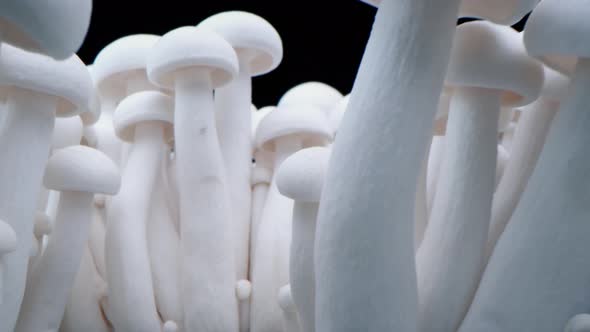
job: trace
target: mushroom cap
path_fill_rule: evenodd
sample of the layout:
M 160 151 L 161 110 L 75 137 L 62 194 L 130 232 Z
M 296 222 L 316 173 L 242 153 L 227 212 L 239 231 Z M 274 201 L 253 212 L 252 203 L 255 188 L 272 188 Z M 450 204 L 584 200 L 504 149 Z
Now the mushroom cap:
M 119 191 L 121 179 L 119 170 L 115 163 L 103 153 L 95 149 L 80 145 L 69 147 L 56 151 L 49 160 L 46 167 L 43 182 L 46 188 L 59 191 L 71 191 L 114 195 Z
M 94 84 L 91 93 L 91 97 L 86 109 L 85 109 L 79 114 L 85 127 L 94 124 L 99 120 L 101 112 L 101 105 L 99 93 L 96 87 L 96 80 L 93 65 L 88 65 L 87 68 Z
M 277 297 L 278 303 L 282 310 L 286 312 L 296 312 L 296 307 L 291 294 L 291 289 L 290 284 L 286 284 L 288 285 L 282 286 L 279 290 L 279 292 Z
M 502 107 L 516 107 L 528 104 L 535 100 L 539 96 L 543 83 L 543 69 L 540 63 L 527 55 L 523 45 L 521 35 L 511 28 L 484 21 L 476 21 L 463 24 L 457 27 L 446 78 L 447 87 L 474 87 L 498 90 L 502 92 Z
M 462 0 L 459 15 L 461 17 L 471 17 L 484 19 L 495 23 L 508 26 L 513 25 L 518 22 L 528 13 L 532 11 L 540 0 L 466 0 Z
M 198 24 L 198 28 L 204 28 L 212 30 L 220 35 L 236 50 L 238 57 L 243 55 L 249 63 L 249 70 L 252 76 L 256 76 L 265 74 L 277 68 L 282 60 L 283 54 L 283 47 L 281 38 L 275 28 L 265 19 L 257 15 L 242 11 L 227 11 L 209 17 Z
M 289 136 L 298 136 L 302 141 L 303 147 L 308 147 L 322 145 L 332 138 L 332 132 L 322 111 L 312 106 L 297 106 L 279 107 L 276 111 L 272 111 L 261 120 L 258 126 L 255 139 L 256 145 L 259 149 L 270 151 L 275 151 L 275 140 Z
M 37 212 L 35 216 L 34 230 L 33 233 L 36 238 L 40 238 L 44 235 L 47 235 L 51 233 L 53 227 L 52 224 L 50 216 L 43 212 Z
M 236 296 L 239 301 L 243 301 L 246 300 L 250 297 L 252 289 L 251 282 L 248 280 L 240 279 L 242 280 L 237 281 L 236 286 Z
M 92 5 L 92 0 L 55 0 L 49 1 L 27 0 L 12 0 L 10 1 L 0 1 L 0 27 L 2 41 L 9 43 L 19 48 L 34 52 L 39 52 L 56 59 L 65 59 L 69 57 L 79 49 L 83 42 L 89 27 Z
M 101 95 L 106 96 L 111 96 L 127 89 L 127 83 L 130 77 L 136 75 L 146 75 L 147 57 L 153 47 L 161 37 L 156 35 L 148 34 L 135 34 L 120 38 L 110 43 L 99 52 L 94 61 L 93 68 L 93 75 L 95 83 Z
M 15 251 L 17 246 L 17 237 L 15 232 L 13 228 L 7 223 L 0 219 L 0 257 L 8 253 Z
M 51 147 L 55 150 L 64 148 L 68 146 L 76 145 L 80 144 L 82 138 L 83 132 L 83 125 L 80 117 L 71 117 L 69 118 L 60 118 L 56 119 L 52 136 L 52 140 Z
M 565 328 L 565 332 L 590 332 L 590 315 L 588 314 L 578 314 L 571 318 L 568 322 Z
M 254 139 L 259 124 L 262 119 L 272 111 L 276 109 L 276 107 L 274 106 L 266 106 L 261 108 L 255 112 L 252 113 L 251 122 L 252 120 L 252 128 L 251 126 L 252 132 L 252 136 Z
M 149 79 L 158 86 L 169 89 L 174 88 L 175 74 L 180 71 L 192 69 L 209 69 L 213 88 L 216 88 L 228 83 L 236 77 L 238 72 L 238 61 L 237 56 L 232 46 L 219 35 L 211 30 L 187 26 L 175 29 L 165 34 L 156 44 L 148 56 L 147 67 Z
M 330 112 L 329 116 L 329 120 L 330 126 L 335 136 L 336 132 L 337 133 L 341 123 L 341 121 L 348 106 L 350 98 L 350 94 L 340 99 L 333 108 Z
M 565 74 L 571 74 L 576 66 L 578 57 L 590 58 L 590 8 L 586 0 L 542 0 L 528 19 L 524 34 L 524 42 L 527 50 L 530 55 L 539 59 L 549 66 Z
M 312 81 L 300 84 L 287 91 L 281 98 L 278 104 L 278 107 L 290 106 L 293 105 L 312 105 L 319 108 L 328 116 L 337 103 L 343 98 L 343 95 L 336 89 L 324 83 Z
M 142 91 L 131 95 L 122 100 L 119 104 L 114 114 L 113 121 L 116 134 L 121 139 L 128 142 L 134 142 L 135 129 L 139 125 L 146 122 L 156 122 L 162 125 L 165 135 L 164 139 L 167 143 L 173 136 L 173 120 L 174 102 L 173 98 L 163 93 L 156 91 Z
M 83 62 L 75 54 L 65 60 L 59 61 L 44 55 L 25 51 L 3 42 L 0 46 L 0 86 L 21 88 L 48 95 L 57 97 L 56 116 L 61 117 L 66 117 L 78 115 L 90 100 L 92 88 L 92 81 L 90 75 Z
M 311 203 L 320 201 L 324 180 L 328 165 L 330 154 L 330 150 L 323 147 L 313 147 L 298 151 L 286 159 L 279 168 L 276 175 L 277 187 L 280 193 L 285 196 L 299 202 L 307 202 Z

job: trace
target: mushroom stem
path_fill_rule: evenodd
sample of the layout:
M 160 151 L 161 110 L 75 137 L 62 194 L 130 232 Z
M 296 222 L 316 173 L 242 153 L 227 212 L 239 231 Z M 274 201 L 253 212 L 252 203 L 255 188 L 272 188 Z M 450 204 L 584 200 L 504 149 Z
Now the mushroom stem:
M 557 331 L 562 329 L 566 321 L 574 315 L 585 311 L 590 305 L 590 299 L 585 292 L 590 278 L 590 267 L 586 262 L 590 244 L 586 236 L 590 231 L 590 211 L 588 203 L 590 199 L 590 188 L 585 180 L 590 169 L 590 159 L 587 152 L 590 141 L 588 130 L 590 122 L 588 87 L 590 83 L 590 58 L 580 58 L 567 96 L 563 101 L 550 129 L 540 156 L 519 203 L 493 252 L 469 312 L 459 331 Z M 523 315 L 514 315 L 515 311 L 533 307 Z
M 504 230 L 513 212 L 516 207 L 532 173 L 542 149 L 553 118 L 558 108 L 558 104 L 540 96 L 538 100 L 524 108 L 520 117 L 511 146 L 510 158 L 495 193 L 492 208 L 491 219 L 486 251 L 486 259 L 490 257 L 498 239 Z
M 25 289 L 25 283 L 31 243 L 37 199 L 41 186 L 44 168 L 49 154 L 52 133 L 55 119 L 56 97 L 42 96 L 30 92 L 12 89 L 6 105 L 3 126 L 0 132 L 0 152 L 2 159 L 0 167 L 0 218 L 7 221 L 14 230 L 18 239 L 16 251 L 6 255 L 4 263 L 4 279 L 3 302 L 0 306 L 0 331 L 12 331 L 16 322 L 19 310 Z
M 465 87 L 456 89 L 452 98 L 446 137 L 446 151 L 436 198 L 432 212 L 432 216 L 421 247 L 417 254 L 418 291 L 420 300 L 419 311 L 419 331 L 456 331 L 467 310 L 478 283 L 484 256 L 485 242 L 487 237 L 492 199 L 495 184 L 497 141 L 497 127 L 502 93 L 498 90 Z
M 239 64 L 239 75 L 232 81 L 226 85 L 215 90 L 216 121 L 220 145 L 227 173 L 227 180 L 233 220 L 231 226 L 234 237 L 233 241 L 235 253 L 237 280 L 247 278 L 248 270 L 251 205 L 251 195 L 250 180 L 252 167 L 251 154 L 252 147 L 251 122 L 251 115 L 252 93 L 250 68 L 249 63 L 252 57 L 244 56 L 238 56 Z M 241 310 L 248 310 L 248 308 L 241 308 Z M 244 53 L 247 51 L 236 51 Z
M 420 170 L 416 185 L 416 194 L 414 210 L 414 216 L 415 220 L 414 229 L 414 247 L 416 252 L 421 245 L 428 222 L 427 192 L 427 177 L 428 157 L 430 153 L 431 142 L 427 148 Z
M 113 314 L 112 321 L 115 329 L 131 332 L 136 331 L 157 331 L 161 328 L 155 304 L 147 240 L 147 224 L 152 198 L 152 194 L 160 166 L 161 148 L 164 141 L 164 132 L 162 126 L 155 122 L 138 124 L 135 130 L 135 139 L 123 173 L 120 193 L 111 199 L 108 215 L 108 221 L 105 241 L 106 269 L 107 274 L 106 279 L 109 286 L 109 305 Z M 134 279 L 129 276 L 142 276 Z
M 178 185 L 180 198 L 181 244 L 181 287 L 184 310 L 184 326 L 187 331 L 229 332 L 238 330 L 238 316 L 235 292 L 235 263 L 233 258 L 232 233 L 224 165 L 219 145 L 215 124 L 212 83 L 208 72 L 190 70 L 177 74 L 175 82 L 175 133 Z
M 439 176 L 444 157 L 445 147 L 445 136 L 434 136 L 431 143 L 430 152 L 428 158 L 427 183 L 427 197 L 428 215 L 431 215 L 432 208 L 434 204 Z
M 254 258 L 256 257 L 255 251 L 261 218 L 272 177 L 272 163 L 271 159 L 272 153 L 267 151 L 257 150 L 254 154 L 256 163 L 252 172 L 252 190 L 251 203 L 252 201 L 251 216 L 250 243 L 250 273 L 251 275 L 254 262 Z
M 460 0 L 384 0 L 379 7 L 372 31 L 354 86 L 349 104 L 334 144 L 318 217 L 316 257 L 316 330 L 324 332 L 349 330 L 384 331 L 415 331 L 417 318 L 417 293 L 414 254 L 414 202 L 416 195 L 416 181 L 431 133 L 450 53 Z
M 91 208 L 93 200 L 93 194 L 84 192 L 62 191 L 56 223 L 44 252 L 34 267 L 32 272 L 31 283 L 27 287 L 15 330 L 17 332 L 32 332 L 53 330 L 58 331 L 70 292 L 76 276 L 88 237 L 91 220 Z

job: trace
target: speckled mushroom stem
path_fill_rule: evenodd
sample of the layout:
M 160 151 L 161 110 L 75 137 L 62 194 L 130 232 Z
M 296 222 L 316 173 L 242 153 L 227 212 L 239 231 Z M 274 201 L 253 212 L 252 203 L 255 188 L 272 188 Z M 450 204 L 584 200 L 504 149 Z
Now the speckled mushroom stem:
M 557 331 L 563 329 L 564 323 L 575 314 L 585 311 L 590 305 L 590 299 L 585 292 L 590 278 L 590 267 L 586 262 L 590 244 L 586 236 L 590 231 L 590 205 L 590 187 L 585 180 L 590 169 L 590 160 L 587 149 L 590 144 L 590 120 L 588 87 L 590 83 L 590 59 L 581 58 L 578 62 L 568 93 L 554 119 L 537 163 L 514 213 L 493 252 L 469 312 L 461 327 L 460 332 L 473 331 Z M 513 314 L 524 308 L 534 308 L 520 315 Z
M 234 248 L 232 244 L 231 217 L 224 165 L 216 130 L 211 78 L 208 72 L 192 70 L 177 74 L 175 82 L 175 135 L 178 184 L 180 197 L 181 247 L 181 291 L 184 308 L 184 326 L 187 331 L 233 332 L 238 330 L 238 311 L 235 293 L 235 263 L 233 258 Z
M 12 331 L 16 322 L 19 310 L 24 293 L 28 261 L 33 232 L 34 218 L 38 195 L 41 187 L 43 172 L 49 154 L 51 138 L 55 119 L 56 99 L 48 96 L 44 97 L 34 96 L 30 93 L 13 89 L 6 105 L 3 126 L 0 132 L 0 151 L 3 155 L 0 167 L 0 219 L 6 220 L 15 231 L 18 241 L 16 250 L 5 257 L 4 285 L 3 302 L 0 306 L 0 331 Z
M 334 144 L 318 217 L 316 251 L 316 330 L 324 332 L 341 331 L 353 329 L 371 331 L 415 331 L 417 319 L 417 293 L 414 254 L 414 203 L 417 178 L 431 132 L 449 58 L 460 0 L 441 1 L 435 0 L 384 0 L 379 7 L 371 35 L 354 86 L 349 104 Z M 382 139 L 387 132 L 387 141 Z
M 418 321 L 419 331 L 456 331 L 467 310 L 478 283 L 481 269 L 484 259 L 484 250 L 487 237 L 492 200 L 495 185 L 498 117 L 500 109 L 501 91 L 497 90 L 465 87 L 456 89 L 452 98 L 447 128 L 445 157 L 441 172 L 431 219 L 416 257 L 418 281 L 418 291 L 420 300 Z
M 160 330 L 160 322 L 155 303 L 147 240 L 147 226 L 154 187 L 160 168 L 161 147 L 164 141 L 164 131 L 161 125 L 155 122 L 138 124 L 135 130 L 135 136 L 133 145 L 127 160 L 127 164 L 123 172 L 120 192 L 111 199 L 108 214 L 107 230 L 105 239 L 106 279 L 109 286 L 108 302 L 113 315 L 111 319 L 115 329 L 129 332 L 156 331 Z M 136 278 L 130 278 L 130 276 L 141 276 Z
M 17 332 L 58 331 L 69 296 L 71 288 L 76 276 L 88 237 L 91 220 L 91 207 L 93 203 L 93 193 L 62 191 L 55 225 L 51 237 L 43 254 L 32 270 L 31 283 L 27 287 L 15 330 Z
M 486 251 L 486 259 L 490 257 L 498 239 L 504 230 L 513 212 L 517 205 L 536 164 L 542 149 L 553 118 L 558 108 L 558 104 L 540 96 L 538 100 L 524 108 L 518 123 L 511 146 L 510 159 L 496 190 L 492 207 L 491 219 Z

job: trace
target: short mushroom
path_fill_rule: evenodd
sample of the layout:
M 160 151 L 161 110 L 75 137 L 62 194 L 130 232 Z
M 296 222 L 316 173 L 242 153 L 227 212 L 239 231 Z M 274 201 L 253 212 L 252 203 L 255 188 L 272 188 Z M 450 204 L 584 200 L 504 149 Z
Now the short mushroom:
M 216 131 L 213 90 L 227 84 L 238 75 L 238 59 L 232 46 L 219 35 L 209 30 L 192 27 L 181 27 L 166 33 L 148 54 L 148 76 L 153 83 L 167 89 L 174 89 L 175 96 L 174 127 L 175 150 L 180 206 L 181 270 L 180 284 L 184 310 L 184 328 L 188 331 L 232 332 L 238 330 L 238 316 L 235 289 L 236 276 L 232 238 L 230 206 L 225 167 Z
M 118 192 L 120 185 L 120 175 L 117 166 L 105 155 L 97 150 L 82 146 L 73 146 L 56 151 L 48 162 L 44 177 L 44 184 L 48 189 L 61 191 L 61 195 L 56 223 L 44 252 L 32 272 L 31 284 L 27 286 L 15 332 L 54 331 L 58 330 L 68 299 L 72 285 L 75 279 L 86 244 L 92 219 L 93 195 L 97 193 L 112 195 Z

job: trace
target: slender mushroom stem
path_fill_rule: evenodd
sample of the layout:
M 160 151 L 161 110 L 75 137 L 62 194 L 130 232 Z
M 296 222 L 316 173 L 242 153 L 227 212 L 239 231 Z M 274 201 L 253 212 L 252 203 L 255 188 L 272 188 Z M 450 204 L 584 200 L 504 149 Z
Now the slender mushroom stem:
M 525 107 L 519 120 L 511 146 L 510 159 L 495 193 L 492 208 L 491 221 L 486 250 L 486 261 L 491 256 L 493 249 L 511 217 L 513 212 L 516 207 L 532 173 L 542 149 L 553 118 L 558 108 L 558 103 L 540 97 L 537 101 Z
M 371 35 L 352 92 L 349 106 L 344 116 L 333 149 L 318 218 L 316 257 L 316 330 L 325 332 L 355 329 L 370 331 L 415 331 L 417 318 L 417 294 L 414 249 L 413 211 L 417 178 L 431 132 L 449 58 L 460 0 L 441 1 L 435 0 L 384 0 L 379 7 Z M 383 140 L 383 133 L 387 133 L 387 141 Z
M 108 213 L 108 222 L 105 243 L 107 270 L 106 280 L 109 286 L 109 305 L 114 316 L 110 317 L 116 329 L 127 331 L 156 331 L 160 329 L 160 324 L 155 303 L 148 251 L 146 226 L 152 200 L 152 195 L 160 165 L 161 147 L 164 141 L 164 131 L 161 124 L 154 121 L 137 124 L 135 131 L 135 139 L 123 173 L 120 193 L 112 198 Z M 142 277 L 130 279 L 134 274 Z
M 415 220 L 414 229 L 414 247 L 416 252 L 421 245 L 428 222 L 427 192 L 427 181 L 428 161 L 428 157 L 430 153 L 430 148 L 432 144 L 430 143 L 427 148 L 424 159 L 423 159 L 416 185 L 416 194 L 414 210 L 414 216 Z
M 14 230 L 19 240 L 15 251 L 5 257 L 4 266 L 4 285 L 3 302 L 0 308 L 0 331 L 4 325 L 9 331 L 16 321 L 24 292 L 29 254 L 32 238 L 34 218 L 38 195 L 41 185 L 44 167 L 49 153 L 51 137 L 55 119 L 56 98 L 47 96 L 36 96 L 27 91 L 13 89 L 6 105 L 3 126 L 0 132 L 0 152 L 3 158 L 0 167 L 0 219 L 6 220 Z
M 90 227 L 93 193 L 62 191 L 55 226 L 44 253 L 32 271 L 31 284 L 27 287 L 15 331 L 20 332 L 51 331 L 58 331 L 68 299 L 72 285 L 75 279 L 88 237 Z
M 207 71 L 188 70 L 177 75 L 175 81 L 175 135 L 177 166 L 178 182 L 180 197 L 181 243 L 181 288 L 183 297 L 185 329 L 189 331 L 210 331 L 229 332 L 238 330 L 237 300 L 235 294 L 235 266 L 231 241 L 229 198 L 226 185 L 224 164 L 217 137 L 211 80 Z
M 442 167 L 437 195 L 432 212 L 432 216 L 422 244 L 416 258 L 420 301 L 419 324 L 419 331 L 456 331 L 469 306 L 472 297 L 476 289 L 484 257 L 485 242 L 487 237 L 494 185 L 496 162 L 498 117 L 502 92 L 498 90 L 464 87 L 456 90 L 451 102 L 451 106 L 447 128 L 445 160 Z
M 253 154 L 256 161 L 252 173 L 252 198 L 250 240 L 250 269 L 252 272 L 253 265 L 254 263 L 255 251 L 261 218 L 272 177 L 272 153 L 267 151 L 258 150 Z
M 445 150 L 445 136 L 434 136 L 431 143 L 430 152 L 428 156 L 427 184 L 427 198 L 428 214 L 430 217 L 432 208 L 434 203 L 440 172 L 442 167 Z

